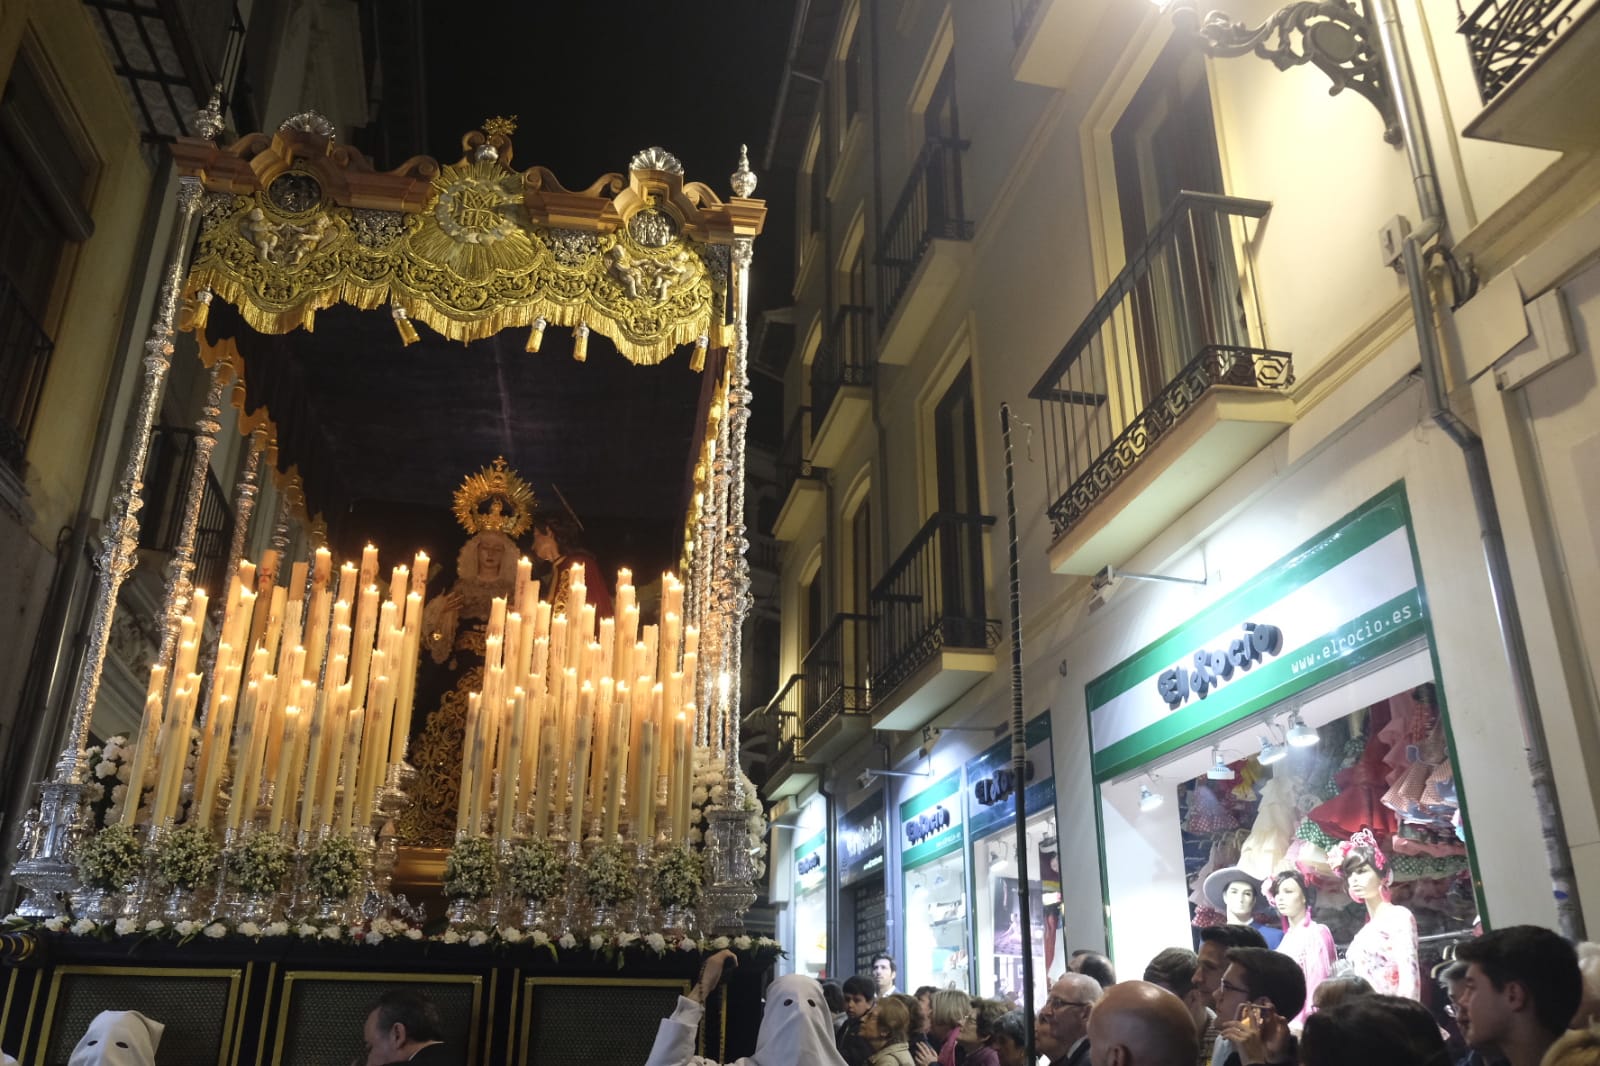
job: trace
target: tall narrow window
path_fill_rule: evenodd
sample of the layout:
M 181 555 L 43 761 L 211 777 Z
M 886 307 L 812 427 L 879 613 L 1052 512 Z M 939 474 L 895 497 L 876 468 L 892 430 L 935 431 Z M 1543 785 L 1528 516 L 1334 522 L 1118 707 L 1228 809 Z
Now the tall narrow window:
M 968 647 L 984 645 L 984 602 L 981 527 L 971 520 L 980 513 L 977 443 L 970 363 L 963 367 L 935 408 L 935 453 L 938 510 L 945 516 L 939 535 L 940 595 L 945 644 Z
M 1201 234 L 1157 231 L 1162 219 L 1184 192 L 1222 194 L 1222 173 L 1203 57 L 1190 43 L 1176 37 L 1163 52 L 1112 132 L 1112 145 L 1125 258 L 1130 264 L 1150 250 L 1149 267 L 1133 296 L 1133 329 L 1140 383 L 1139 407 L 1147 404 L 1198 355 L 1198 336 L 1245 344 L 1241 309 L 1231 304 L 1236 272 L 1231 243 Z
M 847 135 L 851 123 L 860 111 L 862 89 L 861 34 L 858 26 L 851 31 L 851 37 L 840 63 L 841 99 L 841 119 L 840 134 L 841 138 Z
M 947 231 L 963 217 L 959 155 L 956 144 L 960 137 L 952 57 L 948 58 L 932 93 L 924 118 L 925 149 L 928 169 L 927 174 L 928 220 L 930 233 L 937 236 L 959 236 Z
M 823 609 L 823 584 L 822 573 L 820 566 L 803 589 L 804 605 L 804 625 L 802 633 L 801 659 L 815 645 L 821 634 L 824 627 Z
M 871 624 L 864 620 L 871 614 L 870 594 L 874 575 L 873 566 L 871 509 L 869 500 L 863 499 L 853 514 L 850 525 L 852 584 L 852 612 L 861 617 L 852 624 L 851 649 L 853 660 L 848 683 L 855 687 L 864 686 L 870 676 Z

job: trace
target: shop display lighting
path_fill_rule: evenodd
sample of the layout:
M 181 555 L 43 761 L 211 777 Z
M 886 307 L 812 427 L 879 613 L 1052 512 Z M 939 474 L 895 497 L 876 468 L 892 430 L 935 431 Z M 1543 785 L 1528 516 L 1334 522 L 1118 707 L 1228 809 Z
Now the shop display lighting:
M 1224 760 L 1219 746 L 1213 748 L 1213 763 L 1206 775 L 1209 780 L 1233 780 L 1237 775 Z
M 1304 723 L 1298 710 L 1291 714 L 1286 735 L 1287 744 L 1294 747 L 1308 747 L 1316 745 L 1320 738 L 1318 732 Z
M 1141 785 L 1139 807 L 1142 812 L 1151 812 L 1161 807 L 1164 802 L 1164 798 L 1161 794 L 1154 792 L 1146 785 Z
M 1271 765 L 1284 759 L 1288 755 L 1287 748 L 1283 745 L 1273 743 L 1269 736 L 1264 734 L 1260 737 L 1261 745 L 1257 760 L 1264 766 Z

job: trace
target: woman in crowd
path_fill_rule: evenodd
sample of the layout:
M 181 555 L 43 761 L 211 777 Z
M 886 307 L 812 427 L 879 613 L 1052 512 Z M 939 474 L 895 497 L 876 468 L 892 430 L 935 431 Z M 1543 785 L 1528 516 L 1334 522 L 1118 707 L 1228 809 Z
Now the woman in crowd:
M 997 999 L 975 998 L 957 1033 L 958 1045 L 964 1052 L 963 1066 L 998 1066 L 998 1056 L 991 1044 L 995 1022 L 1012 1008 L 1009 1004 Z
M 879 999 L 874 1007 L 863 1017 L 861 1034 L 872 1050 L 867 1066 L 914 1066 L 908 1044 L 908 1033 L 911 1022 L 911 1015 L 899 996 L 887 995 Z
M 999 1066 L 1028 1066 L 1027 1045 L 1030 1022 L 1021 1010 L 1012 1010 L 1002 1015 L 994 1021 L 989 1041 L 998 1058 Z
M 931 1066 L 936 1062 L 941 1066 L 958 1066 L 958 1036 L 960 1025 L 970 1009 L 971 1000 L 966 992 L 945 988 L 934 993 L 931 998 L 929 1029 L 931 1046 L 919 1045 L 914 1054 L 915 1066 Z
M 1374 995 L 1374 989 L 1366 979 L 1354 974 L 1343 974 L 1328 978 L 1319 985 L 1313 997 L 1313 1011 L 1325 1011 L 1358 997 Z

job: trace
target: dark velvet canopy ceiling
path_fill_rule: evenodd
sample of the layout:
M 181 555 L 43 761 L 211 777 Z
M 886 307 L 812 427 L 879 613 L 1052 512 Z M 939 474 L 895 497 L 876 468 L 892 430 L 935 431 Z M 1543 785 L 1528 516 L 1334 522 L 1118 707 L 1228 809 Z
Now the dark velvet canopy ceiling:
M 561 511 L 563 495 L 584 527 L 584 540 L 608 569 L 628 564 L 644 575 L 675 564 L 681 546 L 683 522 L 717 361 L 711 358 L 704 373 L 692 371 L 687 348 L 656 366 L 632 365 L 598 334 L 591 336 L 585 363 L 572 359 L 570 331 L 550 328 L 537 355 L 524 351 L 529 331 L 517 328 L 471 344 L 448 341 L 419 323 L 420 342 L 403 347 L 389 313 L 336 305 L 317 314 L 315 331 L 270 335 L 254 332 L 232 308 L 217 300 L 206 331 L 211 344 L 232 337 L 244 358 L 248 410 L 265 403 L 278 428 L 280 470 L 298 467 L 310 512 L 325 515 L 336 557 L 349 557 L 369 538 L 390 554 L 425 548 L 442 562 L 451 559 L 465 536 L 450 517 L 451 495 L 464 478 L 502 455 L 533 487 L 541 509 Z

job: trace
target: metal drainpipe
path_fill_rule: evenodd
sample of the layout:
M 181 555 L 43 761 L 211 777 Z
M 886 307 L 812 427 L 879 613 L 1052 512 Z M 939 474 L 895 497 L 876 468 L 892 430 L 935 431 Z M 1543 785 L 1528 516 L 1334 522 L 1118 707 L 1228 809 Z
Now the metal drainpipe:
M 825 815 L 826 839 L 824 846 L 829 851 L 825 864 L 826 920 L 830 933 L 828 937 L 828 962 L 830 975 L 843 968 L 834 965 L 839 953 L 839 938 L 833 934 L 839 919 L 840 888 L 835 845 L 838 829 L 838 807 L 836 795 L 827 788 L 828 774 L 824 773 L 819 780 L 818 793 L 825 800 Z
M 889 522 L 890 494 L 888 472 L 888 432 L 882 420 L 881 399 L 881 368 L 874 360 L 871 389 L 871 422 L 874 434 L 874 452 L 872 462 L 872 494 L 875 513 L 873 524 L 880 565 L 890 558 Z M 880 68 L 879 29 L 880 0 L 868 0 L 870 44 L 872 119 L 872 202 L 871 229 L 863 237 L 871 236 L 872 262 L 877 258 L 877 234 L 882 222 L 882 144 L 880 135 L 881 97 L 878 74 Z M 855 606 L 862 613 L 870 614 L 870 603 Z M 876 333 L 877 306 L 874 302 L 872 327 Z M 875 575 L 869 575 L 868 590 L 875 584 Z
M 1526 748 L 1531 781 L 1537 804 L 1560 932 L 1571 941 L 1584 940 L 1585 928 L 1559 797 L 1550 766 L 1549 751 L 1482 437 L 1453 410 L 1446 388 L 1434 317 L 1450 315 L 1449 306 L 1436 306 L 1426 280 L 1422 245 L 1437 235 L 1447 244 L 1446 217 L 1415 77 L 1394 0 L 1373 0 L 1377 35 L 1422 218 L 1419 227 L 1403 240 L 1401 258 L 1408 287 L 1420 359 L 1420 367 L 1432 419 L 1464 454 L 1502 644 L 1510 670 L 1515 705 Z

